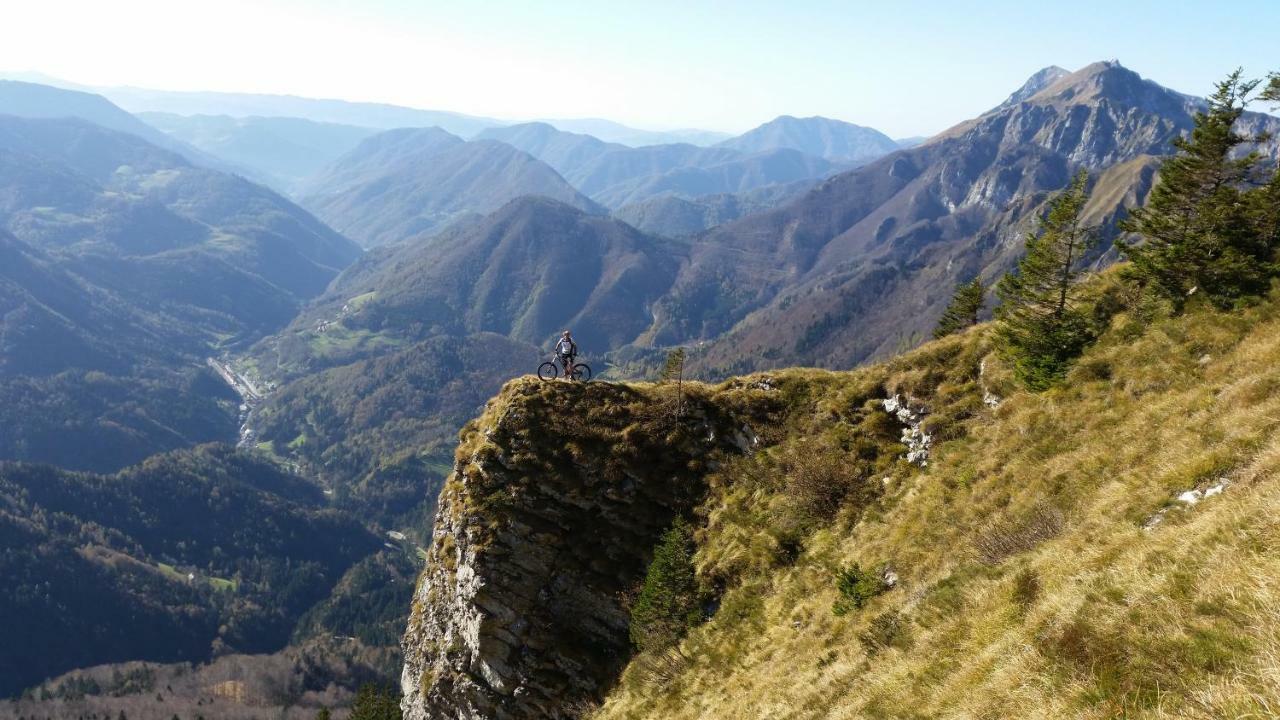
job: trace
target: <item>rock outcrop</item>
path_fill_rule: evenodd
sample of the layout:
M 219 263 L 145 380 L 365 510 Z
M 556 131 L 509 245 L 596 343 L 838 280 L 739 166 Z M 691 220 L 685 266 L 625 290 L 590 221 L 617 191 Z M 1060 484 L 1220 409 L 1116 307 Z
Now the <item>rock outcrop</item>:
M 924 428 L 924 419 L 928 411 L 921 407 L 913 406 L 909 398 L 905 399 L 896 394 L 883 400 L 882 404 L 885 411 L 896 418 L 903 426 L 901 441 L 907 449 L 904 459 L 913 464 L 923 467 L 927 465 L 933 438 Z
M 674 387 L 632 388 L 607 384 L 545 383 L 526 379 L 512 381 L 462 433 L 454 472 L 441 496 L 427 566 L 418 588 L 404 642 L 403 703 L 406 718 L 551 718 L 572 716 L 575 703 L 600 699 L 631 656 L 625 598 L 641 581 L 654 544 L 676 515 L 690 511 L 705 495 L 704 475 L 722 457 L 743 452 L 743 421 L 706 400 L 688 396 L 677 404 Z

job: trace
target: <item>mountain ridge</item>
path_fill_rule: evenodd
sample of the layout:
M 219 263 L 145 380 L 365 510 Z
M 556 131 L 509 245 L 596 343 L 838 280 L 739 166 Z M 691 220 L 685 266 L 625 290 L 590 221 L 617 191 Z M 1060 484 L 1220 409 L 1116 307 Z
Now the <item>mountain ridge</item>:
M 1097 195 L 1089 211 L 1090 221 L 1102 224 L 1106 239 L 1114 237 L 1117 218 L 1149 191 L 1154 175 L 1128 163 L 1171 153 L 1171 139 L 1190 129 L 1195 103 L 1116 64 L 1099 63 L 1055 81 L 1024 102 L 1001 106 L 932 137 L 930 141 L 829 179 L 790 205 L 709 230 L 695 246 L 701 250 L 677 282 L 676 295 L 693 293 L 728 272 L 752 290 L 721 295 L 730 305 L 720 318 L 692 318 L 657 333 L 664 343 L 710 339 L 705 355 L 695 361 L 705 372 L 739 372 L 780 364 L 845 366 L 891 353 L 897 347 L 927 333 L 956 283 L 978 275 L 991 282 L 1009 268 L 1021 249 L 1020 238 L 1048 194 L 1062 188 L 1077 167 L 1089 168 L 1097 180 L 1117 183 L 1125 168 L 1132 183 L 1123 190 Z M 1280 128 L 1280 119 L 1248 113 L 1244 125 Z M 1280 146 L 1274 142 L 1263 150 L 1274 158 Z M 1104 195 L 1115 204 L 1102 207 Z
M 863 163 L 899 150 L 899 144 L 884 134 L 875 129 L 819 116 L 800 118 L 788 115 L 782 115 L 737 137 L 722 142 L 717 145 L 742 150 L 749 153 L 780 149 L 792 149 L 836 162 Z
M 302 202 L 336 227 L 351 231 L 368 246 L 399 242 L 442 227 L 467 213 L 489 212 L 522 195 L 542 195 L 564 201 L 587 212 L 600 213 L 604 211 L 567 182 L 554 169 L 529 154 L 504 143 L 484 139 L 467 142 L 438 128 L 392 130 L 372 136 L 335 161 L 328 169 L 307 184 Z
M 279 192 L 293 194 L 306 180 L 375 131 L 368 128 L 319 122 L 296 118 L 251 116 L 238 118 L 226 115 L 205 115 L 183 116 L 165 113 L 144 113 L 137 115 L 153 126 L 209 154 L 248 168 Z

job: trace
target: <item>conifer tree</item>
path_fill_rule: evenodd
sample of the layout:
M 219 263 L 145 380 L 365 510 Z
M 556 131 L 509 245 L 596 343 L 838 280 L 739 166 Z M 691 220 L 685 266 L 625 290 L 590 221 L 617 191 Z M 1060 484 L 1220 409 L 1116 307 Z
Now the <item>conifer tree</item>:
M 665 384 L 675 383 L 675 394 L 671 414 L 677 419 L 683 416 L 684 402 L 684 369 L 686 354 L 685 349 L 681 347 L 668 352 L 659 381 Z
M 350 720 L 401 720 L 400 696 L 398 691 L 390 685 L 384 686 L 370 683 L 364 685 L 358 690 L 357 695 L 351 709 Z
M 693 542 L 692 529 L 682 518 L 677 518 L 673 525 L 664 535 L 656 548 L 642 588 L 631 610 L 630 634 L 633 644 L 640 650 L 659 650 L 675 644 L 687 631 L 701 620 L 700 599 L 693 562 Z
M 1261 94 L 1260 97 L 1263 101 L 1280 105 L 1280 72 L 1273 72 L 1268 77 L 1268 83 Z
M 1272 178 L 1266 186 L 1250 193 L 1251 209 L 1254 214 L 1253 221 L 1263 241 L 1275 248 L 1280 248 L 1280 166 L 1273 169 Z M 1280 109 L 1280 72 L 1274 72 L 1269 75 L 1267 87 L 1259 97 L 1272 105 L 1274 109 Z
M 986 288 L 979 277 L 975 277 L 970 282 L 957 285 L 952 299 L 941 317 L 932 335 L 935 339 L 959 332 L 976 324 L 980 313 L 984 305 Z
M 1239 69 L 1218 85 L 1205 112 L 1197 113 L 1191 136 L 1173 141 L 1178 153 L 1161 166 L 1159 182 L 1144 207 L 1133 210 L 1120 227 L 1141 237 L 1141 243 L 1117 242 L 1120 249 L 1131 262 L 1130 274 L 1181 308 L 1192 293 L 1203 293 L 1217 306 L 1228 307 L 1241 298 L 1262 293 L 1275 273 L 1274 245 L 1260 231 L 1257 204 L 1263 197 L 1250 197 L 1249 187 L 1261 184 L 1258 153 L 1235 153 L 1241 145 L 1258 139 L 1244 136 L 1233 129 L 1258 81 L 1243 80 Z
M 681 347 L 672 350 L 667 353 L 663 368 L 660 374 L 660 382 L 677 382 L 682 380 L 684 375 L 684 364 L 686 356 L 685 348 Z
M 1000 351 L 1011 363 L 1019 380 L 1030 389 L 1042 390 L 1057 382 L 1091 339 L 1086 315 L 1077 307 L 1078 262 L 1096 240 L 1096 228 L 1082 226 L 1080 216 L 1088 198 L 1088 173 L 1082 170 L 1077 174 L 1069 188 L 1052 200 L 1037 232 L 1029 234 L 1026 240 L 1026 254 L 1015 271 L 1002 278 L 996 291 L 1001 303 L 997 310 L 997 340 Z

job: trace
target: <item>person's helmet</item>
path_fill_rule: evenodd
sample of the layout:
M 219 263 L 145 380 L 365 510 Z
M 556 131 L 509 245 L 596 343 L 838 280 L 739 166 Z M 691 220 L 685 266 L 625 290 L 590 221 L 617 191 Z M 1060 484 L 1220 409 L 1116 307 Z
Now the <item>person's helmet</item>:
M 562 336 L 566 337 L 571 335 L 570 331 L 566 329 L 562 332 Z

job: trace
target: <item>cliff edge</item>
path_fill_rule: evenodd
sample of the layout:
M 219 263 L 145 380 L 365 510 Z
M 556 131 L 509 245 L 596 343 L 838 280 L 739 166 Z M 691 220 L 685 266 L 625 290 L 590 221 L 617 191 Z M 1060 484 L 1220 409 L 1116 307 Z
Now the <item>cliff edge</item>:
M 631 656 L 626 599 L 640 581 L 656 540 L 678 515 L 687 514 L 706 496 L 705 474 L 723 458 L 744 452 L 751 443 L 744 418 L 700 395 L 678 395 L 674 387 L 633 387 L 603 383 L 575 384 L 523 378 L 510 382 L 462 432 L 454 472 L 442 493 L 426 569 L 420 581 L 404 643 L 403 703 L 408 718 L 523 718 L 568 716 L 577 704 L 599 701 Z

